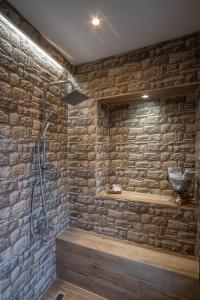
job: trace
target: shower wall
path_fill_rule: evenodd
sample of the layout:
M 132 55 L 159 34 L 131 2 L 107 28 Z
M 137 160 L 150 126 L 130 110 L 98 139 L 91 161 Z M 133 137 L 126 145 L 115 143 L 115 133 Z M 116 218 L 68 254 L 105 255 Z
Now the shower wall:
M 138 206 L 131 202 L 129 206 L 113 199 L 103 199 L 96 194 L 105 186 L 108 175 L 108 141 L 107 137 L 109 117 L 108 117 L 105 105 L 102 111 L 92 98 L 118 95 L 139 91 L 168 87 L 200 81 L 199 69 L 200 65 L 200 32 L 188 36 L 132 51 L 128 53 L 103 59 L 75 67 L 75 80 L 81 87 L 86 89 L 90 95 L 91 99 L 82 106 L 70 107 L 68 117 L 69 133 L 68 139 L 69 167 L 69 192 L 71 225 L 116 237 L 124 238 L 131 237 L 135 242 L 146 241 L 151 242 L 148 238 L 152 234 L 144 232 L 154 230 L 154 241 L 158 240 L 156 234 L 156 226 L 149 224 L 144 228 L 139 217 L 135 214 Z M 162 212 L 155 203 L 151 214 L 160 214 L 166 225 L 166 241 L 162 235 L 163 243 L 171 250 L 176 249 L 177 236 L 171 236 L 171 232 L 177 233 L 181 227 L 181 235 L 187 237 L 195 245 L 196 217 L 190 212 L 185 213 L 189 218 L 180 215 L 179 221 L 170 228 L 171 221 L 176 219 L 176 209 L 171 209 L 167 220 L 165 207 Z M 192 132 L 192 152 L 188 162 L 194 166 L 194 137 Z M 132 214 L 132 219 L 136 218 L 135 227 L 131 229 L 126 214 Z M 189 219 L 193 222 L 191 234 L 184 233 Z M 144 216 L 146 221 L 151 223 L 151 216 Z M 194 121 L 194 107 L 192 103 L 192 118 Z M 152 111 L 155 107 L 152 102 L 149 107 Z M 173 151 L 169 151 L 168 156 L 174 155 Z M 168 144 L 170 149 L 171 137 Z M 139 214 L 142 203 L 138 209 Z M 130 229 L 131 233 L 127 234 Z
M 111 57 L 80 65 L 75 67 L 75 76 L 78 83 L 89 91 L 91 97 L 99 98 L 107 96 L 121 95 L 125 93 L 130 93 L 138 91 L 149 90 L 166 87 L 170 87 L 199 81 L 200 79 L 199 69 L 200 59 L 199 49 L 200 45 L 200 32 L 186 36 L 139 49 L 131 51 L 127 53 Z
M 198 222 L 198 234 L 197 251 L 197 255 L 200 263 L 200 96 L 198 95 L 197 103 L 196 116 L 196 156 L 196 197 L 198 205 L 198 217 L 199 215 Z M 200 264 L 199 265 L 199 271 L 200 269 Z
M 44 108 L 42 97 L 45 82 L 66 78 L 66 69 L 57 66 L 28 40 L 0 17 L 0 229 L 0 298 L 4 300 L 31 299 L 38 299 L 41 294 L 52 282 L 55 277 L 55 236 L 65 228 L 67 220 L 67 209 L 66 205 L 67 195 L 66 187 L 67 183 L 66 165 L 67 151 L 67 108 L 60 103 L 59 98 L 60 90 L 52 86 L 49 90 L 46 103 Z M 47 211 L 50 228 L 50 232 L 45 242 L 40 236 L 33 239 L 30 233 L 30 211 L 32 187 L 39 175 L 38 168 L 38 163 L 35 147 L 39 134 L 41 123 L 41 116 L 45 109 L 48 115 L 53 111 L 59 114 L 59 118 L 55 124 L 50 126 L 47 132 L 47 159 L 53 166 L 48 175 L 49 180 L 47 186 Z M 56 55 L 59 62 L 63 63 L 64 59 L 55 51 L 49 51 L 53 48 L 43 39 L 36 30 L 8 6 L 3 5 L 1 0 L 1 9 L 16 21 L 22 30 L 29 30 L 34 38 L 41 43 L 52 56 Z M 38 209 L 41 208 L 39 190 L 37 192 Z
M 106 189 L 108 185 L 109 171 L 109 167 L 110 163 L 109 158 L 109 148 L 110 144 L 109 137 L 109 122 L 110 110 L 108 105 L 100 102 L 97 105 L 97 131 L 96 144 L 97 142 L 96 149 L 96 185 L 97 191 L 96 189 L 97 194 Z
M 121 105 L 110 105 L 109 128 L 109 171 L 108 184 L 119 183 L 124 190 L 173 196 L 174 194 L 167 180 L 167 173 L 168 167 L 177 167 L 195 169 L 195 120 L 196 96 L 180 96 L 167 98 L 144 100 L 139 100 L 132 103 Z M 191 185 L 187 192 L 187 196 L 191 202 L 194 198 L 194 185 Z

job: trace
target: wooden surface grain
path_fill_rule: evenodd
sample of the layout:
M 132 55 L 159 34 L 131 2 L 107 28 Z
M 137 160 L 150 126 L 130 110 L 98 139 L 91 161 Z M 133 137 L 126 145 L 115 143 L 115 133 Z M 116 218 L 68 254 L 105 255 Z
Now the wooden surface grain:
M 53 285 L 49 288 L 41 299 L 42 300 L 54 300 L 58 294 L 60 292 L 64 294 L 64 299 L 62 300 L 106 300 L 106 299 L 95 294 L 80 288 L 80 287 L 74 285 L 62 280 L 58 279 L 57 279 Z
M 122 191 L 122 193 L 120 194 L 109 194 L 105 191 L 101 191 L 98 196 L 101 197 L 108 199 L 111 198 L 117 200 L 130 201 L 137 202 L 141 202 L 148 203 L 159 204 L 174 207 L 179 207 L 187 209 L 187 208 L 192 209 L 197 209 L 197 206 L 196 206 L 192 204 L 188 204 L 181 206 L 179 206 L 173 202 L 172 197 L 168 196 L 159 195 L 146 193 L 142 193 L 129 191 Z
M 60 278 L 111 300 L 139 300 L 148 299 L 157 300 L 164 299 L 169 300 L 173 299 L 186 300 L 199 300 L 200 290 L 200 286 L 198 280 L 198 263 L 191 257 L 178 254 L 174 255 L 165 251 L 159 251 L 145 247 L 141 247 L 133 243 L 121 241 L 81 230 L 75 229 L 68 229 L 59 236 L 57 240 L 56 260 L 57 262 L 57 276 Z

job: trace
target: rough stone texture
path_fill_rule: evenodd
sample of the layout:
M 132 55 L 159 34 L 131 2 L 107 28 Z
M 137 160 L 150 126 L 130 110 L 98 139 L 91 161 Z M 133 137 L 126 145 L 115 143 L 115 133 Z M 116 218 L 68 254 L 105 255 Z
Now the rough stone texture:
M 196 209 L 187 207 L 182 208 L 178 208 L 160 204 L 155 204 L 143 202 L 119 200 L 115 200 L 110 197 L 95 197 L 95 198 L 78 195 L 75 193 L 71 193 L 69 200 L 71 211 L 71 225 L 87 230 L 92 230 L 98 233 L 104 234 L 122 239 L 127 239 L 138 243 L 147 244 L 151 246 L 157 247 L 187 254 L 194 254 L 197 236 L 197 213 Z
M 39 175 L 38 170 L 38 163 L 35 146 L 38 138 L 41 125 L 41 117 L 45 111 L 42 98 L 44 83 L 61 79 L 65 76 L 65 69 L 60 69 L 41 53 L 31 44 L 0 19 L 0 229 L 0 296 L 2 300 L 16 300 L 20 299 L 27 300 L 37 300 L 44 290 L 51 284 L 55 277 L 55 236 L 66 226 L 67 218 L 67 192 L 66 188 L 67 180 L 66 168 L 67 150 L 67 108 L 58 101 L 60 91 L 56 88 L 49 89 L 48 98 L 45 105 L 47 114 L 53 111 L 60 115 L 55 125 L 50 126 L 47 133 L 47 159 L 54 167 L 48 172 L 47 195 L 47 210 L 50 229 L 45 241 L 40 237 L 33 239 L 30 233 L 30 216 L 32 187 Z M 40 216 L 41 210 L 41 203 L 36 210 Z M 36 197 L 39 205 L 40 198 L 38 190 Z
M 126 190 L 167 195 L 173 195 L 173 191 L 170 186 L 167 179 L 167 171 L 168 167 L 177 167 L 194 169 L 195 165 L 195 119 L 196 97 L 189 96 L 187 97 L 174 97 L 157 100 L 139 100 L 129 104 L 119 105 L 111 105 L 110 109 L 109 126 L 109 173 L 108 184 L 119 183 L 125 191 Z M 187 195 L 190 199 L 187 201 L 194 199 L 194 186 L 190 186 L 191 193 Z
M 87 195 L 96 195 L 96 131 L 97 127 L 96 121 L 97 109 L 95 104 L 94 106 L 94 100 L 89 100 L 85 102 L 74 107 L 72 106 L 68 108 L 68 189 L 69 193 L 74 192 L 83 194 Z
M 7 0 L 0 0 L 0 11 L 10 19 L 11 19 L 14 24 L 18 27 L 25 33 L 43 49 L 45 49 L 50 55 L 52 57 L 58 62 L 65 68 L 71 72 L 73 69 L 73 67 L 69 61 L 62 55 L 60 51 L 56 49 L 54 45 L 53 45 L 38 31 L 12 6 L 11 5 Z M 15 78 L 15 74 L 13 74 L 13 79 L 11 80 L 18 80 Z M 28 47 L 28 45 L 22 45 L 22 47 Z M 13 55 L 17 56 L 17 51 Z M 4 46 L 5 45 L 7 44 L 9 48 L 9 45 L 5 42 Z
M 199 51 L 200 47 L 200 31 L 198 33 L 179 38 L 128 52 L 124 54 L 103 59 L 81 65 L 75 68 L 76 79 L 84 88 L 88 89 L 89 94 L 93 97 L 100 98 L 106 96 L 118 95 L 138 91 L 174 86 L 185 83 L 195 82 L 200 80 L 200 75 L 199 71 L 200 63 L 200 55 Z
M 97 177 L 96 179 L 97 193 L 98 193 L 102 190 L 104 190 L 108 183 L 109 169 L 109 143 L 110 145 L 109 136 L 109 119 L 110 113 L 108 105 L 99 102 L 98 104 L 97 125 L 97 133 L 96 142 L 97 144 L 96 149 L 97 153 L 96 162 L 96 173 Z
M 197 105 L 196 116 L 196 156 L 196 194 L 196 198 L 198 202 L 198 236 L 197 251 L 196 253 L 199 260 L 199 271 L 200 269 L 200 96 L 198 95 Z
M 138 241 L 140 240 L 145 243 L 150 243 L 153 234 L 152 244 L 176 251 L 189 252 L 193 253 L 196 233 L 196 219 L 191 227 L 194 234 L 190 235 L 193 246 L 183 250 L 183 243 L 180 247 L 180 241 L 176 242 L 176 238 L 183 240 L 185 226 L 178 235 L 177 229 L 168 228 L 168 225 L 164 225 L 165 235 L 159 234 L 157 225 L 149 221 L 149 214 L 141 216 L 141 222 L 135 221 L 131 215 L 132 221 L 120 219 L 120 215 L 125 215 L 126 205 L 113 200 L 101 200 L 94 196 L 106 186 L 109 168 L 108 162 L 112 159 L 115 171 L 119 161 L 108 155 L 108 146 L 116 147 L 117 143 L 122 144 L 120 130 L 129 130 L 123 133 L 124 140 L 132 135 L 136 138 L 127 142 L 128 147 L 132 147 L 132 153 L 128 154 L 133 162 L 137 162 L 137 168 L 148 170 L 150 178 L 146 179 L 145 187 L 154 192 L 170 194 L 171 192 L 166 181 L 166 177 L 157 181 L 152 177 L 159 176 L 160 169 L 153 170 L 145 163 L 144 153 L 152 153 L 148 157 L 150 166 L 160 158 L 160 164 L 166 170 L 167 166 L 173 164 L 194 167 L 194 101 L 188 97 L 176 98 L 175 104 L 171 98 L 168 105 L 166 99 L 159 102 L 150 101 L 150 110 L 158 109 L 154 116 L 148 119 L 149 123 L 158 124 L 155 115 L 159 118 L 159 111 L 161 102 L 165 107 L 166 111 L 163 110 L 162 121 L 157 129 L 155 125 L 149 125 L 146 133 L 142 133 L 143 127 L 127 125 L 127 129 L 117 125 L 117 120 L 114 129 L 118 126 L 119 135 L 114 132 L 109 135 L 109 139 L 104 136 L 108 133 L 109 116 L 108 109 L 104 103 L 101 107 L 92 99 L 84 103 L 84 108 L 80 112 L 81 106 L 69 109 L 68 125 L 72 128 L 69 132 L 69 143 L 68 152 L 70 169 L 73 169 L 68 184 L 72 225 L 114 236 L 126 238 L 129 228 L 129 236 Z M 83 88 L 87 90 L 91 98 L 98 98 L 151 89 L 176 86 L 182 84 L 199 81 L 200 77 L 199 69 L 200 63 L 200 33 L 132 51 L 128 53 L 100 60 L 75 67 L 74 80 Z M 148 143 L 149 147 L 148 152 L 138 152 L 133 150 L 135 142 L 139 145 Z M 118 109 L 121 120 L 120 124 L 125 123 L 128 113 L 124 106 L 122 110 Z M 133 175 L 128 184 L 138 190 L 141 183 Z M 121 152 L 119 162 L 128 160 L 126 151 L 121 151 L 119 146 L 117 153 Z M 173 210 L 171 217 L 158 220 L 164 223 L 174 219 L 174 213 L 179 212 L 178 208 Z M 162 150 L 158 153 L 156 142 L 160 145 L 161 136 L 163 145 L 167 145 L 167 151 Z M 184 119 L 187 114 L 187 104 L 192 122 L 186 125 Z M 108 211 L 108 205 L 117 212 L 118 219 L 113 219 L 112 212 Z M 80 122 L 91 117 L 92 126 L 85 123 L 81 125 Z M 180 142 L 182 150 L 180 152 L 180 145 L 173 143 L 177 136 Z M 134 105 L 143 106 L 142 102 L 131 105 L 132 115 Z M 184 221 L 181 215 L 179 222 L 188 224 L 189 220 Z M 154 145 L 145 140 L 155 138 Z M 159 205 L 155 210 L 157 215 L 161 214 Z M 172 113 L 179 111 L 177 119 Z M 168 222 L 171 227 L 179 225 Z M 185 149 L 183 143 L 187 145 L 191 149 Z M 75 147 L 71 148 L 71 143 L 75 143 Z M 156 236 L 161 237 L 162 243 Z M 122 111 L 125 112 L 124 121 Z M 167 233 L 170 238 L 165 239 Z M 113 142 L 108 143 L 111 137 Z M 126 182 L 127 176 L 123 176 Z M 92 182 L 95 177 L 96 183 Z M 167 121 L 164 114 L 168 116 Z M 133 203 L 129 205 L 137 206 Z M 144 176 L 140 177 L 144 180 Z

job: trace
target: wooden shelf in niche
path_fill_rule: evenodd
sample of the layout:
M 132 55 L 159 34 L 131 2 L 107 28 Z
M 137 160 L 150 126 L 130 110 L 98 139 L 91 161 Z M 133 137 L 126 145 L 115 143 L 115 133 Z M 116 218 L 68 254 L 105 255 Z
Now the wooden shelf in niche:
M 161 205 L 174 207 L 187 209 L 192 209 L 196 210 L 196 205 L 192 204 L 182 205 L 184 206 L 179 206 L 173 203 L 172 201 L 172 197 L 168 196 L 159 195 L 155 194 L 141 193 L 129 191 L 122 191 L 122 193 L 120 194 L 109 194 L 105 191 L 103 191 L 98 194 L 98 197 L 109 199 L 117 200 L 122 201 L 141 202 L 155 204 L 159 204 Z

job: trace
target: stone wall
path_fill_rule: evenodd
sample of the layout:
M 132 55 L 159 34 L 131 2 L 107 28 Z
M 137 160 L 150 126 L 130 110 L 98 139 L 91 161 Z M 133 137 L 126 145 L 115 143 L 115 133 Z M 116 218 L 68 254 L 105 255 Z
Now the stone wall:
M 97 109 L 94 100 L 89 100 L 85 102 L 74 107 L 69 105 L 68 112 L 68 189 L 69 193 L 74 192 L 87 195 L 96 195 L 96 128 L 97 128 L 96 124 L 97 120 L 96 121 Z
M 99 102 L 97 105 L 97 131 L 96 144 L 97 142 L 96 149 L 97 154 L 96 163 L 96 176 L 97 176 L 96 180 L 97 193 L 99 193 L 103 190 L 105 190 L 108 184 L 109 170 L 109 147 L 110 143 L 109 138 L 109 121 L 110 113 L 109 106 L 103 103 Z
M 11 20 L 13 24 L 14 24 L 21 30 L 29 37 L 30 37 L 32 41 L 36 42 L 42 49 L 46 50 L 48 54 L 58 62 L 66 69 L 72 72 L 73 68 L 73 67 L 69 61 L 62 55 L 60 51 L 56 49 L 54 45 L 53 45 L 38 31 L 17 11 L 16 10 L 7 0 L 0 0 L 0 11 Z
M 0 17 L 0 228 L 0 298 L 4 300 L 31 299 L 36 300 L 47 287 L 55 279 L 55 238 L 58 233 L 65 228 L 67 220 L 67 177 L 66 170 L 67 148 L 67 109 L 59 100 L 60 90 L 54 87 L 50 88 L 47 94 L 47 100 L 44 106 L 43 95 L 44 83 L 66 78 L 66 70 L 58 66 L 28 40 Z M 38 157 L 35 149 L 41 127 L 41 119 L 46 111 L 48 115 L 54 111 L 60 116 L 55 124 L 50 126 L 47 132 L 47 160 L 52 166 L 48 173 L 47 192 L 47 212 L 50 230 L 44 239 L 40 235 L 34 239 L 30 233 L 31 197 L 33 186 L 39 176 L 38 165 Z M 36 206 L 37 212 L 41 217 L 41 193 L 37 189 L 36 198 Z
M 198 95 L 197 105 L 196 114 L 196 190 L 196 197 L 198 204 L 198 235 L 197 252 L 197 256 L 199 260 L 199 279 L 200 277 L 200 96 Z
M 85 229 L 101 232 L 102 225 L 106 228 L 103 232 L 107 234 L 115 232 L 115 226 L 112 220 L 109 224 L 109 218 L 105 218 L 102 222 L 102 213 L 107 214 L 105 206 L 111 205 L 112 206 L 119 205 L 114 200 L 99 206 L 96 195 L 104 186 L 108 175 L 108 168 L 106 167 L 108 162 L 108 142 L 103 135 L 107 133 L 108 118 L 106 105 L 102 112 L 93 98 L 98 97 L 98 98 L 152 89 L 175 86 L 200 81 L 200 75 L 199 69 L 200 63 L 200 32 L 192 35 L 158 44 L 132 51 L 128 53 L 100 60 L 75 67 L 75 72 L 74 76 L 76 81 L 82 88 L 86 89 L 91 99 L 82 106 L 69 109 L 68 125 L 72 128 L 69 132 L 69 145 L 68 150 L 70 170 L 69 193 L 71 216 L 71 224 Z M 194 145 L 193 128 L 190 135 L 192 148 L 191 157 L 188 151 L 189 166 L 194 166 Z M 191 114 L 194 119 L 194 110 Z M 189 97 L 186 102 L 190 103 Z M 179 129 L 182 136 L 182 129 Z M 170 133 L 173 131 L 171 126 Z M 95 177 L 96 182 L 92 181 Z M 71 147 L 72 143 L 76 145 Z M 181 151 L 181 156 L 184 155 Z M 169 125 L 167 121 L 165 124 Z
M 200 64 L 200 32 L 197 33 L 169 41 L 164 42 L 129 52 L 124 54 L 103 59 L 75 67 L 75 71 L 76 79 L 80 85 L 87 89 L 91 97 L 101 98 L 106 96 L 119 95 L 126 93 L 131 93 L 136 91 L 149 90 L 159 88 L 175 86 L 186 83 L 200 81 L 200 74 L 199 70 Z
M 109 157 L 110 159 L 108 184 L 119 183 L 124 190 L 167 195 L 172 195 L 174 194 L 167 180 L 167 171 L 168 167 L 177 167 L 194 169 L 195 165 L 195 120 L 196 96 L 188 96 L 183 97 L 177 97 L 165 98 L 158 100 L 139 100 L 132 103 L 121 105 L 110 105 L 109 140 L 110 148 Z M 194 186 L 191 185 L 187 195 L 191 201 L 194 197 Z
M 97 233 L 103 234 L 122 239 L 127 239 L 135 242 L 165 249 L 186 254 L 194 254 L 197 237 L 197 213 L 195 207 L 175 207 L 164 204 L 156 204 L 138 201 L 116 200 L 110 196 L 105 197 L 99 196 L 94 198 L 73 193 L 70 196 L 69 200 L 71 208 L 71 222 L 72 226 L 79 227 L 88 230 L 92 230 Z

